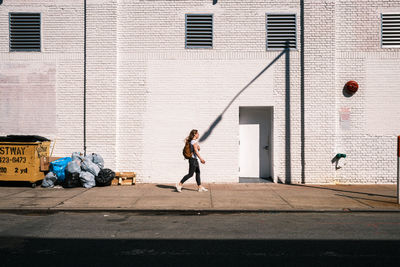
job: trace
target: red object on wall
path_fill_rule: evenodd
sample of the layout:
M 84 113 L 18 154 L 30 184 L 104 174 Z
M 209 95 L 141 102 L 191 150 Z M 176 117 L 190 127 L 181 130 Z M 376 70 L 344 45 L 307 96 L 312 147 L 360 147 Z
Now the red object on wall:
M 357 82 L 355 81 L 348 81 L 345 86 L 346 86 L 347 91 L 352 94 L 356 93 L 358 90 L 359 86 Z

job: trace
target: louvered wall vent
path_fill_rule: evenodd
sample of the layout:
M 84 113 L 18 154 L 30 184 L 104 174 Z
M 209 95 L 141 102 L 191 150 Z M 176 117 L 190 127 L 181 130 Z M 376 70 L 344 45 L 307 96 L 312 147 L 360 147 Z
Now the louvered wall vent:
M 297 49 L 296 34 L 296 14 L 267 14 L 266 31 L 267 29 L 267 38 L 266 42 L 267 44 L 267 50 L 281 49 L 285 49 L 287 42 L 290 49 Z
M 382 34 L 381 38 L 382 42 L 382 47 L 396 47 L 400 48 L 400 14 L 382 14 L 382 26 L 381 28 Z
M 40 13 L 9 13 L 10 37 L 10 51 L 41 51 L 41 29 L 40 31 L 41 23 L 41 18 Z
M 186 48 L 213 48 L 213 14 L 186 14 L 186 40 L 185 42 Z

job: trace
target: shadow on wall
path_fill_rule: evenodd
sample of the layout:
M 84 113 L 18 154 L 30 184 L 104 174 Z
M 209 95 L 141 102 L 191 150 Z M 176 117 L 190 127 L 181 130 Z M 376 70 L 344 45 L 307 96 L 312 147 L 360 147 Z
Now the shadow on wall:
M 345 85 L 344 84 L 342 91 L 342 93 L 344 97 L 349 98 L 353 96 L 354 95 L 347 90 L 347 86 Z
M 285 142 L 285 183 L 291 183 L 291 149 L 290 145 L 291 143 L 290 136 L 291 132 L 290 123 L 290 85 L 290 54 L 289 43 L 287 43 L 285 49 L 271 62 L 241 90 L 237 93 L 221 113 L 214 121 L 205 132 L 200 139 L 199 142 L 203 142 L 209 138 L 213 131 L 216 127 L 222 120 L 225 113 L 237 98 L 255 81 L 267 70 L 274 64 L 285 54 L 285 137 L 286 135 Z
M 204 142 L 212 133 L 214 129 L 222 120 L 225 113 L 237 98 L 255 81 L 268 69 L 275 63 L 278 59 L 289 51 L 287 48 L 283 51 L 267 66 L 251 81 L 242 89 L 241 89 L 229 103 L 221 113 L 216 119 L 210 126 L 207 131 L 203 134 L 199 141 Z

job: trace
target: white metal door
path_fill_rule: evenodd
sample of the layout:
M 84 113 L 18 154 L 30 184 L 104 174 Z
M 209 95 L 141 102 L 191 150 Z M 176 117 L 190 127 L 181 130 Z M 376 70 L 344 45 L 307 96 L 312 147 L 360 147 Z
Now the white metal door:
M 272 107 L 240 107 L 239 113 L 240 143 L 240 155 L 239 176 L 245 178 L 268 178 L 272 176 L 271 163 L 271 154 L 272 145 L 271 141 L 272 125 Z
M 259 124 L 244 124 L 240 126 L 240 166 L 239 177 L 259 177 L 259 148 L 258 150 L 259 144 Z

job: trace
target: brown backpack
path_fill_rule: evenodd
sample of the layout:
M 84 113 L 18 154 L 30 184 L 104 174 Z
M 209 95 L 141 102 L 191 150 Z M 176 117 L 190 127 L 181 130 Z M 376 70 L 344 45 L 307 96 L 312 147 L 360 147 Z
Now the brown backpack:
M 186 140 L 185 145 L 183 149 L 183 155 L 185 159 L 190 159 L 192 156 L 192 152 L 190 148 L 190 142 L 187 141 Z

